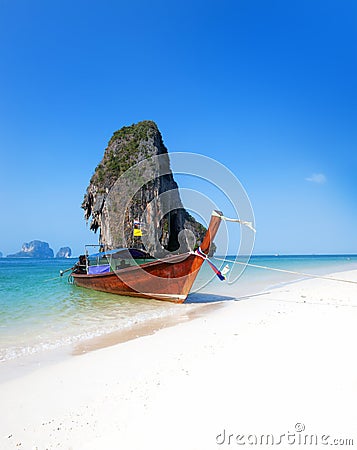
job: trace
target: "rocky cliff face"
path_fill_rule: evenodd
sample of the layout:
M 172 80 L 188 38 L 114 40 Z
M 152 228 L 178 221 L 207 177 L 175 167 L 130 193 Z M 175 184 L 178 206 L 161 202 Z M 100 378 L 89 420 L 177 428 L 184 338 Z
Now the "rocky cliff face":
M 37 240 L 35 240 L 28 243 L 24 243 L 20 252 L 7 256 L 9 257 L 13 257 L 20 258 L 18 257 L 40 258 L 53 258 L 54 254 L 53 250 L 50 248 L 48 243 Z
M 107 249 L 122 247 L 144 248 L 149 253 L 159 256 L 167 251 L 183 252 L 200 244 L 206 229 L 191 216 L 183 207 L 176 182 L 174 180 L 170 167 L 169 157 L 161 135 L 155 123 L 151 121 L 145 121 L 116 131 L 109 142 L 102 160 L 95 170 L 86 192 L 82 206 L 86 220 L 90 220 L 90 229 L 95 232 L 99 230 L 99 241 Z
M 61 247 L 57 253 L 56 256 L 56 258 L 70 258 L 72 253 L 71 248 L 69 247 Z

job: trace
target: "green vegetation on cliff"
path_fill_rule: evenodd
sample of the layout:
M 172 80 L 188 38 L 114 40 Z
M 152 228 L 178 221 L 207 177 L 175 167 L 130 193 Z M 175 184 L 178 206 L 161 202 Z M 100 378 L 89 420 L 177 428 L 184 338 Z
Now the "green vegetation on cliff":
M 147 142 L 154 139 L 155 135 L 160 134 L 157 125 L 152 121 L 143 121 L 136 124 L 124 127 L 114 132 L 112 137 L 108 143 L 108 146 L 102 161 L 96 168 L 90 183 L 97 183 L 100 187 L 100 192 L 105 192 L 105 189 L 111 187 L 118 177 L 139 161 L 152 156 L 146 145 L 142 145 L 143 142 Z
M 186 251 L 191 245 L 188 240 L 179 242 L 178 236 L 181 231 L 188 230 L 193 233 L 196 247 L 200 243 L 205 233 L 206 229 L 191 216 L 184 208 L 181 201 L 178 188 L 170 169 L 169 156 L 158 127 L 153 121 L 143 121 L 130 126 L 126 126 L 115 132 L 109 141 L 102 160 L 97 166 L 88 186 L 82 206 L 87 220 L 91 219 L 90 228 L 94 231 L 100 230 L 99 240 L 107 249 L 119 247 L 140 247 L 144 246 L 144 239 L 133 237 L 133 223 L 138 220 L 146 223 L 148 229 L 144 232 L 146 250 L 150 253 L 157 254 L 164 250 L 175 251 Z M 143 178 L 139 170 L 133 172 L 123 180 L 122 176 L 126 171 L 139 163 L 160 155 L 160 162 L 155 159 L 143 169 L 145 174 Z

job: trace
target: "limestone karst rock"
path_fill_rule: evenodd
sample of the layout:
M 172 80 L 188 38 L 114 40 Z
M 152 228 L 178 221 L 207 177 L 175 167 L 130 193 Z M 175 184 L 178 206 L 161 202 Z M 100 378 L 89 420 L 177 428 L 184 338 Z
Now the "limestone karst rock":
M 85 194 L 82 205 L 86 220 L 90 220 L 90 229 L 94 231 L 100 230 L 99 241 L 107 250 L 122 247 L 144 248 L 149 253 L 159 256 L 166 252 L 183 252 L 200 244 L 206 230 L 204 226 L 197 222 L 184 208 L 181 201 L 177 184 L 172 175 L 168 153 L 157 125 L 151 121 L 143 121 L 116 131 L 109 142 L 102 160 L 96 168 Z
M 72 253 L 71 248 L 67 246 L 65 247 L 61 247 L 57 253 L 56 256 L 56 258 L 70 258 Z
M 49 246 L 47 242 L 37 240 L 33 240 L 28 243 L 23 243 L 21 251 L 14 254 L 8 255 L 6 256 L 8 257 L 21 258 L 19 257 L 36 258 L 53 258 L 54 254 L 53 250 Z

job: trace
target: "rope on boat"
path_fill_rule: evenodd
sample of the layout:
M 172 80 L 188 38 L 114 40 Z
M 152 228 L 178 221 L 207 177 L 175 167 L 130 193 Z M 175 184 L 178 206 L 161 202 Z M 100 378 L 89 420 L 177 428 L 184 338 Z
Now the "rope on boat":
M 236 264 L 257 268 L 262 269 L 280 272 L 299 275 L 311 278 L 317 278 L 346 283 L 357 284 L 357 281 L 351 280 L 345 280 L 333 277 L 325 276 L 321 276 L 313 274 L 276 268 L 265 266 L 248 263 L 245 263 L 237 261 L 233 261 L 221 258 L 215 257 L 215 259 L 221 261 Z M 256 231 L 253 226 L 252 222 L 244 221 L 236 219 L 229 218 L 223 215 L 220 215 L 217 211 L 213 211 L 212 214 L 214 216 L 219 217 L 223 220 L 231 222 L 236 222 L 246 226 L 251 229 L 255 233 Z M 205 258 L 210 265 L 214 265 L 208 259 L 208 255 L 205 255 Z M 214 266 L 215 267 L 214 272 L 218 271 L 220 273 L 218 269 Z M 226 266 L 222 272 L 227 271 Z M 226 278 L 221 274 L 224 280 Z M 196 249 L 196 254 L 198 254 L 197 251 Z
M 198 256 L 207 261 L 207 262 L 220 280 L 224 282 L 226 278 L 225 275 L 229 270 L 229 267 L 226 266 L 221 272 L 213 263 L 209 258 L 207 254 L 205 254 L 202 250 L 200 246 L 195 252 L 192 253 Z M 212 216 L 218 217 L 222 220 L 232 222 L 239 223 L 243 225 L 248 227 L 250 229 L 255 233 L 256 231 L 251 222 L 238 219 L 229 218 L 225 216 L 218 211 L 214 210 L 212 213 Z
M 47 282 L 55 280 L 58 280 L 59 276 L 57 276 L 52 278 L 44 280 L 43 281 L 43 282 Z
M 65 270 L 60 270 L 59 275 L 59 276 L 52 278 L 44 280 L 43 281 L 43 282 L 47 282 L 51 281 L 56 280 L 59 278 L 57 277 L 61 277 L 66 273 L 70 271 L 73 271 L 75 269 L 76 265 L 72 267 Z M 78 268 L 78 265 L 77 266 Z
M 276 268 L 254 264 L 236 261 L 232 261 L 225 258 L 213 257 L 217 260 L 234 264 L 242 265 L 256 268 L 274 271 L 292 274 L 295 274 L 311 278 L 317 278 L 346 283 L 357 284 L 357 281 L 351 280 L 346 280 L 338 278 L 313 274 L 302 272 L 295 271 L 284 269 Z
M 244 221 L 239 219 L 229 218 L 225 216 L 220 214 L 216 211 L 215 210 L 212 212 L 212 216 L 219 217 L 220 219 L 225 221 L 239 223 L 246 226 L 251 229 L 254 233 L 256 232 L 255 228 L 253 226 L 252 222 L 248 221 Z

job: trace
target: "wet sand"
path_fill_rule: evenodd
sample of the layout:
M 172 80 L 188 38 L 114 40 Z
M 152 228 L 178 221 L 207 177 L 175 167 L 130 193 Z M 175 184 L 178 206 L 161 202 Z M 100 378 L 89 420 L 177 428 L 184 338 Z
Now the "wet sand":
M 110 333 L 84 341 L 74 346 L 72 354 L 76 356 L 92 351 L 112 346 L 145 336 L 151 335 L 162 329 L 174 326 L 203 316 L 223 307 L 223 302 L 216 301 L 218 302 L 204 305 L 199 305 L 188 311 L 168 317 L 164 319 L 160 318 L 148 320 L 146 322 L 134 325 L 129 328 Z

